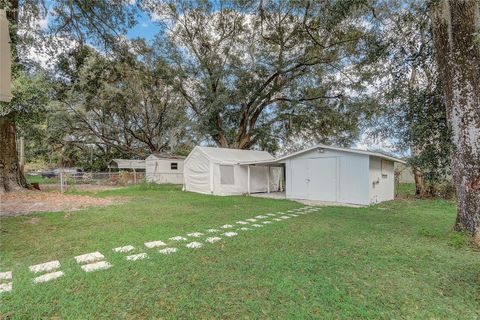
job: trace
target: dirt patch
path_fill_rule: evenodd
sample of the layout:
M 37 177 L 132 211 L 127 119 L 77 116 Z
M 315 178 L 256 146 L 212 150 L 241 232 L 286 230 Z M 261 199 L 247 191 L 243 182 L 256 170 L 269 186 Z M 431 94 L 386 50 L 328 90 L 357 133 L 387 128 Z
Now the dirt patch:
M 71 211 L 80 210 L 92 206 L 103 206 L 126 201 L 126 199 L 122 199 L 110 197 L 106 198 L 97 198 L 81 195 L 67 195 L 56 192 L 26 191 L 1 195 L 0 216 L 15 216 L 28 214 L 34 212 L 51 211 Z M 36 223 L 39 221 L 33 220 L 28 223 Z

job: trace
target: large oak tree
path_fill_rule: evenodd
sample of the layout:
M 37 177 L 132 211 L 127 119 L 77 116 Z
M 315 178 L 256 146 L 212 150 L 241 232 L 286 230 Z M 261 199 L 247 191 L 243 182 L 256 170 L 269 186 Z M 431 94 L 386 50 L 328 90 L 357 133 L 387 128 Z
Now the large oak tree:
M 257 146 L 268 147 L 268 141 L 274 144 L 284 135 L 289 133 L 307 137 L 311 141 L 350 143 L 358 133 L 358 125 L 369 111 L 361 102 L 364 97 L 358 94 L 348 94 L 363 81 L 357 71 L 370 56 L 369 46 L 372 39 L 367 20 L 366 7 L 362 1 L 346 1 L 326 2 L 320 5 L 313 1 L 294 2 L 290 1 L 222 1 L 215 3 L 182 0 L 146 3 L 149 9 L 166 29 L 157 39 L 158 48 L 170 64 L 172 82 L 185 98 L 199 130 L 220 147 L 247 149 Z
M 136 9 L 129 1 L 120 1 L 98 0 L 94 1 L 76 0 L 62 0 L 51 2 L 43 0 L 0 0 L 0 8 L 6 9 L 11 29 L 13 70 L 13 79 L 21 73 L 23 67 L 18 51 L 23 53 L 35 46 L 45 50 L 50 44 L 59 46 L 64 42 L 80 46 L 87 42 L 99 44 L 106 50 L 116 44 L 120 38 L 120 34 L 126 30 L 125 28 L 134 24 Z M 19 190 L 27 187 L 27 183 L 19 167 L 16 146 L 16 123 L 22 117 L 30 117 L 21 104 L 14 104 L 19 100 L 13 99 L 11 103 L 5 104 L 0 104 L 0 193 Z M 47 14 L 46 9 L 49 5 L 51 22 L 45 30 L 31 29 L 39 25 L 31 22 L 45 18 Z M 63 41 L 57 41 L 53 44 L 52 39 L 63 39 Z
M 436 58 L 442 80 L 448 121 L 451 128 L 454 148 L 452 156 L 452 166 L 458 201 L 457 218 L 455 226 L 455 230 L 465 230 L 476 235 L 480 244 L 480 28 L 480 0 L 441 0 L 430 2 L 430 14 L 433 26 L 434 43 L 436 52 Z

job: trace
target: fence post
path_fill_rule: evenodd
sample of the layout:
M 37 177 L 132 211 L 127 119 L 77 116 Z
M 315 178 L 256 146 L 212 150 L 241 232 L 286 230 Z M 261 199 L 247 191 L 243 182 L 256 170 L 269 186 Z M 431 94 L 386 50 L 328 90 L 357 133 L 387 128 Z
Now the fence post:
M 63 170 L 61 170 L 60 173 L 60 187 L 61 193 L 64 193 L 63 178 Z

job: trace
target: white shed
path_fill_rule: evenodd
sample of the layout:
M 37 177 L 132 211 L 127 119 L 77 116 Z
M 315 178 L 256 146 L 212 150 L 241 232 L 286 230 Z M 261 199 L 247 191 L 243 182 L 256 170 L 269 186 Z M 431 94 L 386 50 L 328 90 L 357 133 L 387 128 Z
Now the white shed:
M 202 193 L 220 195 L 234 195 L 261 192 L 266 192 L 270 190 L 276 190 L 279 186 L 280 176 L 281 176 L 279 168 L 272 168 L 265 166 L 253 166 L 245 165 L 245 162 L 274 160 L 274 156 L 265 151 L 245 150 L 220 148 L 204 147 L 196 146 L 184 161 L 184 190 Z
M 286 180 L 286 198 L 312 200 L 352 204 L 367 205 L 394 199 L 394 162 L 405 162 L 393 157 L 379 153 L 353 149 L 334 147 L 322 145 L 317 146 L 279 158 L 275 161 L 285 164 Z
M 146 168 L 146 180 L 149 182 L 153 182 L 162 184 L 164 183 L 179 184 L 183 184 L 183 175 L 184 163 L 185 157 L 162 153 L 154 153 L 146 158 L 145 162 Z

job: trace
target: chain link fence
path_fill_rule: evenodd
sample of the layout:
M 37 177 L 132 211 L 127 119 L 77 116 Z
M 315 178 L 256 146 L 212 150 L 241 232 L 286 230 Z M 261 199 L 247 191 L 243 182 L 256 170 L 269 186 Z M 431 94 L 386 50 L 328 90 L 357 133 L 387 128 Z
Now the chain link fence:
M 121 171 L 119 172 L 81 172 L 73 173 L 61 172 L 56 176 L 49 178 L 42 178 L 37 182 L 31 183 L 37 188 L 64 191 L 72 187 L 82 187 L 86 189 L 94 189 L 96 185 L 100 189 L 103 189 L 100 187 L 119 187 L 139 184 L 147 182 L 162 184 L 175 184 L 179 185 L 183 184 L 183 173 L 152 173 L 125 171 Z

